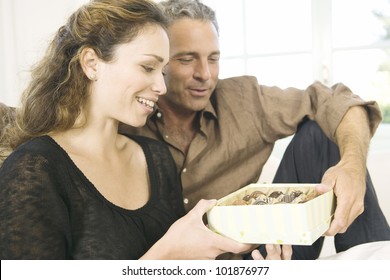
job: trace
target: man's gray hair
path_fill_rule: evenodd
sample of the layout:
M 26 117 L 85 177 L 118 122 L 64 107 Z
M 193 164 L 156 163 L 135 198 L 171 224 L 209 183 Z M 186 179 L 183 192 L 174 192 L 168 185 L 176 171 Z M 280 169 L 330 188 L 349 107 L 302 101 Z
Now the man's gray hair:
M 173 23 L 176 20 L 184 18 L 188 18 L 198 20 L 210 21 L 215 27 L 218 33 L 219 31 L 218 24 L 215 13 L 211 8 L 197 0 L 167 0 L 159 2 L 159 6 L 162 8 L 163 12 L 167 18 L 169 24 Z

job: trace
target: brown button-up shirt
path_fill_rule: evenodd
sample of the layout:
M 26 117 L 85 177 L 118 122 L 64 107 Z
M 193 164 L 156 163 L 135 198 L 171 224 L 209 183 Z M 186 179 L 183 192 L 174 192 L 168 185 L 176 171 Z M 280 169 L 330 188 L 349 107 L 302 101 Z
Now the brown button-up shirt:
M 189 147 L 188 154 L 183 153 L 172 139 L 164 127 L 164 113 L 158 109 L 148 120 L 146 126 L 139 128 L 121 127 L 120 132 L 144 135 L 167 143 L 175 161 L 182 180 L 184 201 L 188 211 L 201 199 L 218 199 L 246 185 L 257 181 L 264 165 L 271 153 L 276 140 L 294 134 L 298 125 L 305 116 L 316 121 L 327 135 L 333 140 L 337 126 L 350 106 L 365 105 L 369 114 L 372 135 L 381 119 L 379 108 L 375 102 L 366 102 L 355 95 L 344 85 L 338 84 L 330 88 L 318 83 L 314 83 L 304 90 L 292 88 L 283 89 L 259 85 L 255 77 L 244 76 L 220 80 L 206 108 L 200 112 L 199 121 L 199 130 Z

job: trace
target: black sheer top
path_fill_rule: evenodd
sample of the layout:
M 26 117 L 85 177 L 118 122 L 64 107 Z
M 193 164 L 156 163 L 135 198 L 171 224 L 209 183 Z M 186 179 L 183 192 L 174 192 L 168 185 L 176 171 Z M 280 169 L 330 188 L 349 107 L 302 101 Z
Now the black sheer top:
M 151 197 L 143 207 L 135 210 L 127 210 L 115 205 L 103 197 L 72 161 L 66 152 L 48 135 L 34 139 L 20 146 L 7 158 L 0 169 L 0 259 L 138 259 L 164 234 L 173 222 L 184 215 L 181 184 L 177 175 L 175 164 L 166 146 L 152 139 L 136 136 L 130 137 L 142 147 L 146 157 L 151 187 Z

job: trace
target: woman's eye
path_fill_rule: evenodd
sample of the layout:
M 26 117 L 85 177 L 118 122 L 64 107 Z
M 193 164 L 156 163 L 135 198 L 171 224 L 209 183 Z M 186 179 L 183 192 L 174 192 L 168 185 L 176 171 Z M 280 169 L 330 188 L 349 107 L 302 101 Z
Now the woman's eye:
M 154 67 L 149 66 L 145 65 L 142 66 L 146 72 L 151 72 L 155 70 Z

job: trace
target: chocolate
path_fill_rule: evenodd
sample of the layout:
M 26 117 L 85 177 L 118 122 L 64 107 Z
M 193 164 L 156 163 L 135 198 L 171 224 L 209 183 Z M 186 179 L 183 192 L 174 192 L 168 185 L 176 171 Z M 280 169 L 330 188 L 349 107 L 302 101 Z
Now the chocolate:
M 266 194 L 261 191 L 257 191 L 259 190 L 252 192 L 250 195 L 250 197 L 257 199 L 259 196 L 266 196 Z
M 262 199 L 257 199 L 259 200 L 254 200 L 256 201 L 252 204 L 255 205 L 262 205 L 269 204 L 267 202 Z
M 281 196 L 279 195 L 283 195 L 283 192 L 279 191 L 275 191 L 273 192 L 268 196 L 272 198 L 277 198 Z
M 241 199 L 236 199 L 238 200 L 233 201 L 232 205 L 247 205 L 246 201 L 245 201 Z
M 281 202 L 287 203 L 291 203 L 294 199 L 295 197 L 290 194 L 287 194 L 283 195 L 283 196 L 281 200 Z
M 304 203 L 314 198 L 319 194 L 314 191 L 310 189 L 307 194 L 300 190 L 296 190 L 292 189 L 292 190 L 287 191 L 273 190 L 269 195 L 259 190 L 255 190 L 250 193 L 245 194 L 242 198 L 238 198 L 229 205 L 261 205 L 284 204 L 293 204 Z

